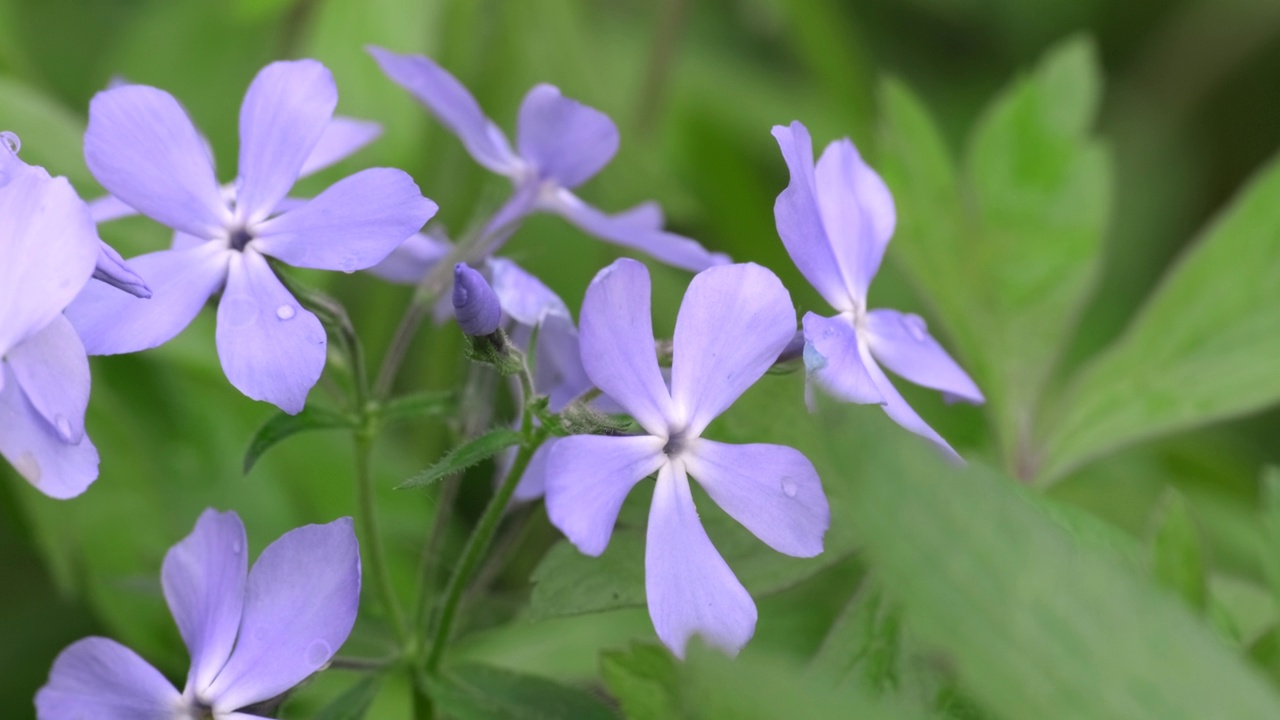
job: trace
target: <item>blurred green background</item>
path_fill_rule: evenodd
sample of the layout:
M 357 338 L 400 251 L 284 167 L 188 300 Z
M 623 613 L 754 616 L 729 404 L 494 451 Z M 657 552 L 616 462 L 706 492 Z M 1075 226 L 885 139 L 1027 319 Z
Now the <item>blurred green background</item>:
M 505 197 L 506 183 L 476 167 L 457 142 L 381 73 L 362 49 L 366 44 L 429 54 L 455 73 L 508 132 L 524 90 L 543 80 L 612 115 L 623 135 L 619 157 L 581 193 L 603 209 L 620 210 L 648 198 L 660 201 L 673 228 L 739 260 L 761 262 L 781 275 L 801 311 L 826 309 L 786 256 L 774 229 L 772 204 L 787 178 L 769 127 L 799 118 L 820 144 L 848 134 L 878 168 L 883 152 L 881 80 L 890 76 L 915 91 L 956 159 L 989 101 L 1069 35 L 1093 38 L 1104 81 L 1095 132 L 1111 153 L 1110 212 L 1103 235 L 1103 266 L 1078 327 L 1051 328 L 1070 339 L 1059 380 L 1116 338 L 1181 250 L 1280 145 L 1280 5 L 1268 0 L 992 0 L 473 0 L 0 0 L 0 126 L 23 137 L 23 158 L 69 177 L 86 198 L 101 192 L 86 171 L 79 147 L 88 100 L 115 76 L 167 89 L 182 102 L 213 145 L 223 181 L 234 175 L 239 100 L 257 69 L 274 58 L 315 57 L 326 63 L 339 82 L 339 113 L 383 122 L 386 134 L 371 147 L 302 186 L 311 193 L 360 166 L 391 165 L 411 172 L 453 232 L 466 230 Z M 0 471 L 0 706 L 5 717 L 24 717 L 57 652 L 76 637 L 98 632 L 122 639 L 174 678 L 185 673 L 185 655 L 158 590 L 160 560 L 207 505 L 239 510 L 256 551 L 290 527 L 352 513 L 351 451 L 342 433 L 300 436 L 272 451 L 246 478 L 240 464 L 249 439 L 274 409 L 242 397 L 223 378 L 213 348 L 213 314 L 207 312 L 175 341 L 148 354 L 96 359 L 88 428 L 102 455 L 101 478 L 82 498 L 62 503 L 39 496 L 5 465 Z M 1143 542 L 1171 486 L 1186 497 L 1204 542 L 1215 594 L 1244 638 L 1274 620 L 1255 550 L 1260 468 L 1280 460 L 1280 413 L 1265 411 L 1113 452 L 1075 469 L 1049 492 Z M 462 641 L 469 657 L 599 688 L 599 650 L 653 637 L 642 609 L 496 627 L 529 595 L 525 578 L 556 536 L 534 509 L 521 550 L 497 574 L 492 597 L 471 610 L 469 625 L 486 630 Z M 394 574 L 406 598 L 412 595 L 419 550 L 435 506 L 434 495 L 390 488 L 437 458 L 450 440 L 449 422 L 423 421 L 395 427 L 379 444 L 378 471 Z M 762 600 L 757 654 L 801 657 L 814 652 L 860 578 L 859 559 L 837 563 L 789 591 Z M 616 254 L 551 217 L 537 217 L 522 229 L 507 251 L 577 307 L 589 278 Z M 374 361 L 380 358 L 410 292 L 363 276 L 304 275 L 345 301 Z M 904 387 L 906 398 L 963 453 L 1019 473 L 1018 458 L 996 438 L 982 409 L 947 406 L 933 394 Z M 406 389 L 455 387 L 465 371 L 452 327 L 421 333 L 399 385 Z M 872 292 L 872 305 L 917 310 L 944 328 L 901 266 L 896 243 Z M 101 235 L 127 257 L 165 246 L 167 232 L 137 217 L 104 227 Z M 687 274 L 655 267 L 655 326 L 669 335 Z M 469 474 L 452 548 L 484 504 L 489 467 Z M 330 672 L 299 696 L 290 716 L 304 717 L 352 680 Z M 360 656 L 385 653 L 386 630 L 370 611 L 346 651 Z M 826 426 L 831 435 L 887 425 L 874 408 L 843 409 L 853 422 Z M 372 717 L 398 717 L 407 695 L 402 687 L 385 693 Z M 771 396 L 798 404 L 798 379 L 766 379 Z M 753 439 L 773 440 L 770 428 L 759 426 Z

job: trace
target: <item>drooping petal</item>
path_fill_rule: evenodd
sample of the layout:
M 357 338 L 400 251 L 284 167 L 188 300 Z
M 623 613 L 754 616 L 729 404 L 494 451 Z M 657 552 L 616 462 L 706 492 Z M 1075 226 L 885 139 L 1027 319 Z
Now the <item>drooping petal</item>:
M 772 548 L 782 553 L 797 557 L 813 557 L 823 552 L 822 540 L 830 521 L 829 507 L 816 469 L 802 453 L 790 447 L 768 444 L 731 445 L 698 438 L 682 456 L 688 472 L 723 510 Z
M 441 235 L 428 230 L 424 233 L 416 233 L 394 249 L 387 257 L 377 264 L 367 269 L 369 273 L 386 281 L 399 284 L 415 284 L 422 280 L 431 269 L 451 252 L 452 244 Z
M 151 297 L 151 292 L 145 281 L 130 268 L 119 254 L 110 246 L 100 240 L 99 245 L 99 253 L 93 274 L 93 278 L 137 297 L 146 299 Z
M 774 126 L 772 133 L 778 143 L 790 173 L 790 183 L 776 199 L 774 209 L 777 231 L 793 261 L 802 274 L 834 308 L 842 312 L 855 310 L 855 300 L 846 284 L 836 252 L 826 232 L 818 202 L 812 144 L 808 130 L 798 121 L 788 126 Z
M 52 178 L 41 168 L 24 164 L 0 138 L 0 174 L 5 180 L 0 186 L 0 357 L 31 335 L 42 330 L 72 301 L 90 279 L 98 253 L 98 239 L 87 209 L 65 178 Z
M 497 295 L 504 313 L 517 323 L 529 326 L 537 325 L 546 314 L 558 314 L 569 317 L 569 310 L 560 297 L 540 280 L 509 259 L 492 257 L 487 262 L 492 288 Z
M 408 91 L 423 104 L 452 132 L 459 137 L 468 151 L 479 164 L 494 172 L 510 176 L 518 174 L 523 170 L 523 162 L 515 156 L 503 132 L 485 116 L 475 99 L 459 81 L 429 58 L 419 55 L 402 55 L 374 46 L 367 46 L 367 51 L 371 54 L 388 77 Z
M 795 334 L 795 311 L 788 292 L 772 272 L 756 264 L 746 263 L 711 268 L 698 274 L 689 285 L 678 315 L 673 341 L 672 376 L 672 396 L 678 415 L 687 421 L 686 434 L 695 437 L 769 369 Z
M 384 260 L 394 249 L 419 230 L 436 212 L 437 204 L 422 196 L 414 180 L 404 171 L 387 168 L 371 168 L 344 178 L 301 207 L 266 221 L 254 228 L 254 247 L 260 252 L 277 258 L 293 266 L 350 272 L 368 268 Z
M 190 654 L 191 661 L 186 687 L 187 696 L 197 696 L 210 685 L 230 656 L 240 623 L 248 567 L 246 533 L 242 522 L 235 512 L 222 513 L 207 508 L 197 520 L 194 530 L 166 553 L 162 567 L 162 582 L 165 599 Z
M 849 402 L 869 404 L 878 404 L 886 402 L 882 390 L 874 379 L 859 349 L 858 336 L 851 321 L 845 316 L 826 318 L 808 312 L 802 320 L 805 342 L 804 359 L 808 376 L 836 398 Z
M 217 243 L 206 242 L 190 249 L 160 251 L 132 258 L 130 262 L 135 271 L 147 281 L 152 293 L 151 299 L 140 299 L 99 283 L 89 283 L 67 310 L 67 315 L 80 335 L 89 354 L 102 355 L 136 352 L 158 346 L 175 336 L 188 325 L 208 300 L 223 284 L 232 252 Z
M 382 126 L 376 122 L 338 116 L 332 118 L 304 163 L 299 173 L 299 178 L 313 174 L 341 161 L 368 145 L 382 134 Z
M 138 211 L 112 195 L 107 195 L 87 202 L 92 220 L 98 224 L 126 217 L 137 215 Z
M 99 455 L 87 435 L 75 444 L 64 443 L 54 429 L 32 406 L 6 363 L 0 361 L 0 373 L 7 373 L 0 392 L 0 455 L 4 456 L 19 474 L 44 494 L 57 499 L 67 499 L 81 494 L 98 477 Z
M 741 650 L 754 633 L 757 615 L 753 600 L 710 541 L 698 517 L 684 469 L 678 462 L 664 465 L 659 474 L 650 510 L 646 541 L 645 580 L 648 609 L 658 636 L 677 657 L 683 657 L 689 639 L 697 634 L 710 644 L 732 655 Z
M 547 84 L 538 84 L 527 93 L 519 110 L 517 144 L 520 156 L 535 169 L 539 177 L 553 179 L 562 187 L 573 188 L 589 179 L 601 170 L 616 154 L 620 142 L 617 127 L 609 117 L 600 111 L 563 96 L 558 88 Z
M 846 138 L 830 143 L 817 162 L 815 173 L 818 203 L 826 233 L 834 250 L 847 286 L 857 301 L 864 304 L 868 288 L 878 269 L 896 223 L 896 210 L 891 194 L 881 178 L 863 160 L 850 140 Z
M 580 324 L 580 341 L 584 368 L 596 387 L 619 403 L 648 433 L 665 437 L 669 428 L 667 420 L 672 417 L 672 401 L 659 370 L 652 328 L 650 304 L 651 285 L 647 268 L 639 262 L 624 258 L 616 261 L 599 272 L 588 287 L 582 306 Z
M 627 495 L 640 480 L 656 471 L 667 462 L 662 439 L 647 435 L 627 436 L 576 435 L 560 438 L 550 452 L 546 472 L 546 504 L 550 520 L 584 554 L 597 557 L 606 549 L 621 507 Z
M 984 396 L 970 377 L 930 335 L 925 322 L 920 316 L 886 309 L 870 311 L 867 316 L 867 341 L 872 355 L 878 363 L 900 376 L 918 385 L 938 390 L 960 400 L 976 404 L 984 402 Z
M 337 101 L 337 90 L 331 74 L 323 64 L 313 59 L 272 62 L 259 72 L 248 89 L 241 108 L 239 127 L 241 140 L 236 188 L 236 218 L 243 225 L 254 225 L 269 216 L 293 186 L 306 162 L 330 124 Z
M 858 348 L 862 362 L 884 399 L 882 406 L 886 414 L 900 426 L 930 441 L 940 449 L 944 456 L 960 464 L 964 461 L 947 442 L 921 418 L 899 393 L 874 360 L 869 348 L 864 344 L 860 344 Z
M 546 491 L 547 469 L 551 451 L 560 438 L 550 437 L 537 448 L 528 463 L 513 493 L 513 500 L 523 502 L 535 500 L 543 496 Z M 502 476 L 510 466 L 514 458 L 506 460 Z
M 351 518 L 342 518 L 324 525 L 306 525 L 285 534 L 265 549 L 249 573 L 239 634 L 233 654 L 208 690 L 215 712 L 229 712 L 277 696 L 305 679 L 329 661 L 346 640 L 357 616 L 361 579 L 359 550 Z
M 173 720 L 183 707 L 182 697 L 161 673 L 128 648 L 110 639 L 99 637 L 89 637 L 78 641 L 62 651 L 54 662 L 48 682 L 37 693 L 35 702 L 38 720 L 67 720 L 83 718 L 97 720 Z
M 232 256 L 225 290 L 218 306 L 216 341 L 219 357 L 226 376 L 235 387 L 250 398 L 272 403 L 287 413 L 295 414 L 303 409 L 308 392 L 320 378 L 325 364 L 327 341 L 324 329 L 314 314 L 302 307 L 281 283 L 263 257 L 250 249 Z
M 141 85 L 126 85 L 98 93 L 90 103 L 90 117 L 85 136 L 85 158 L 90 170 L 104 188 L 126 205 L 165 225 L 202 238 L 211 238 L 223 231 L 231 215 L 222 199 L 210 156 L 185 111 L 171 95 L 158 89 Z
M 74 328 L 64 316 L 59 315 L 42 330 L 27 339 L 9 352 L 6 361 L 31 405 L 46 421 L 64 443 L 78 444 L 84 436 L 84 420 L 90 394 L 90 367 L 84 347 Z
M 726 255 L 709 251 L 696 241 L 655 227 L 652 214 L 647 211 L 637 213 L 630 211 L 616 215 L 608 215 L 586 203 L 568 190 L 559 189 L 551 196 L 540 199 L 540 208 L 560 215 L 585 232 L 609 243 L 643 252 L 668 265 L 694 272 L 731 262 Z

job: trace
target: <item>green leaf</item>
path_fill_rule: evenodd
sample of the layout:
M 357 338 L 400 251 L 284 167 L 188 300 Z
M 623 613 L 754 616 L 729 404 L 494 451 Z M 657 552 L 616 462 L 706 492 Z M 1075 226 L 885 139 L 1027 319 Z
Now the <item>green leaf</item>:
M 840 684 L 850 682 L 878 695 L 898 684 L 897 672 L 901 651 L 901 613 L 889 603 L 875 581 L 868 577 L 838 618 L 811 662 L 811 666 L 815 672 Z
M 588 693 L 543 678 L 479 664 L 466 664 L 450 668 L 440 676 L 428 679 L 431 696 L 437 707 L 446 716 L 456 720 L 614 720 L 615 716 L 600 700 Z
M 679 669 L 673 656 L 662 646 L 635 643 L 628 651 L 607 651 L 601 654 L 601 674 L 611 695 L 618 701 L 627 720 L 664 720 L 681 716 L 679 692 Z
M 1208 588 L 1201 540 L 1186 499 L 1179 492 L 1171 491 L 1157 512 L 1154 534 L 1152 538 L 1152 563 L 1153 575 L 1156 582 L 1175 592 L 1192 608 L 1201 613 L 1205 611 L 1208 601 Z
M 896 199 L 899 224 L 893 251 L 942 320 L 972 373 L 987 395 L 1007 453 L 1012 458 L 1026 434 L 1030 418 L 1097 273 L 1101 244 L 1109 214 L 1111 177 L 1108 154 L 1090 131 L 1099 100 L 1101 75 L 1093 43 L 1077 37 L 1052 48 L 1031 74 L 1015 81 L 988 107 L 970 137 L 963 172 L 957 177 L 942 138 L 920 103 L 901 84 L 886 83 L 882 97 L 881 169 Z
M 398 397 L 389 400 L 382 404 L 378 411 L 378 417 L 384 421 L 395 422 L 446 415 L 456 409 L 457 393 L 450 391 L 427 391 Z
M 1280 604 L 1280 468 L 1269 466 L 1263 471 L 1261 483 L 1262 543 L 1260 549 L 1260 554 L 1265 576 L 1269 583 L 1276 602 Z
M 462 471 L 487 459 L 507 448 L 521 444 L 523 438 L 520 432 L 505 428 L 497 428 L 452 449 L 440 460 L 422 472 L 398 486 L 398 489 L 418 487 L 434 483 L 452 474 Z
M 361 720 L 365 716 L 376 697 L 379 691 L 381 677 L 376 674 L 370 674 L 357 682 L 314 715 L 312 720 Z
M 1047 454 L 1038 480 L 1051 483 L 1085 462 L 1134 443 L 1258 410 L 1280 401 L 1280 373 L 1275 372 L 1273 359 L 1280 354 L 1280 160 L 1274 160 L 1256 175 L 1175 265 L 1121 337 L 1077 375 L 1062 396 L 1062 406 L 1047 434 Z
M 1012 480 L 979 464 L 963 469 L 945 465 L 903 437 L 869 437 L 880 471 L 855 478 L 856 497 L 833 522 L 855 522 L 866 542 L 869 561 L 889 592 L 902 602 L 911 629 L 925 642 L 944 651 L 955 666 L 962 688 L 999 716 L 1186 720 L 1210 717 L 1271 717 L 1280 715 L 1280 698 L 1178 600 L 1158 590 L 1101 549 L 1077 541 L 1020 492 Z
M 30 164 L 43 166 L 52 176 L 64 175 L 83 192 L 96 185 L 88 172 L 82 153 L 82 139 L 85 127 L 85 121 L 57 101 L 30 87 L 10 78 L 0 77 L 0 130 L 15 132 L 23 142 L 19 157 Z
M 244 457 L 243 464 L 243 472 L 247 475 L 259 459 L 266 451 L 280 442 L 296 434 L 316 430 L 351 429 L 358 427 L 358 421 L 350 416 L 315 406 L 308 405 L 295 416 L 282 412 L 273 416 L 256 432 Z

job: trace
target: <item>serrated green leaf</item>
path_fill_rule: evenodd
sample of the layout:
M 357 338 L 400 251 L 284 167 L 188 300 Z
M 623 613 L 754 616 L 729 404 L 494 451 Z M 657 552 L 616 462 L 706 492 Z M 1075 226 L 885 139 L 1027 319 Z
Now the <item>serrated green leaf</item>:
M 636 643 L 627 651 L 607 651 L 601 654 L 601 674 L 608 690 L 621 706 L 624 716 L 630 720 L 663 720 L 680 717 L 679 670 L 675 658 L 662 646 Z
M 377 695 L 380 688 L 381 677 L 376 674 L 369 674 L 357 682 L 314 715 L 312 720 L 360 720 L 364 718 Z
M 255 433 L 245 454 L 243 462 L 243 473 L 248 474 L 263 454 L 272 447 L 284 440 L 299 433 L 317 430 L 352 429 L 358 427 L 358 421 L 353 417 L 315 406 L 308 405 L 295 416 L 282 412 L 273 416 Z
M 1030 418 L 1096 275 L 1101 244 L 1109 213 L 1111 175 L 1107 153 L 1090 132 L 1100 93 L 1100 72 L 1093 44 L 1078 37 L 1054 47 L 1028 76 L 1016 80 L 989 106 L 971 135 L 962 172 L 957 176 L 941 136 L 920 103 L 901 84 L 887 83 L 882 94 L 881 169 L 895 197 L 899 224 L 893 252 L 941 318 L 990 404 L 1009 460 L 1021 455 Z
M 897 437 L 883 437 L 875 445 L 880 471 L 856 478 L 857 501 L 846 506 L 843 521 L 857 524 L 868 546 L 869 562 L 888 590 L 902 602 L 910 626 L 921 639 L 945 652 L 954 664 L 963 689 L 1000 716 L 1186 720 L 1209 717 L 1271 717 L 1280 713 L 1280 698 L 1179 601 L 1162 592 L 1099 549 L 1079 542 L 1015 489 L 1014 481 L 977 463 L 965 469 L 950 467 Z
M 520 444 L 523 440 L 521 433 L 507 428 L 497 428 L 452 449 L 440 460 L 422 472 L 398 486 L 398 489 L 418 487 L 431 484 L 486 460 L 507 448 Z
M 432 700 L 444 715 L 455 720 L 614 720 L 615 716 L 602 702 L 589 693 L 539 677 L 479 664 L 466 664 L 450 668 L 440 676 L 428 679 Z
M 457 393 L 450 391 L 427 391 L 393 398 L 382 404 L 378 411 L 378 418 L 388 422 L 396 422 L 445 415 L 456 409 Z
M 1152 537 L 1152 575 L 1157 582 L 1179 595 L 1190 607 L 1199 612 L 1204 612 L 1208 602 L 1208 588 L 1201 540 L 1186 499 L 1179 493 L 1172 490 L 1156 513 L 1154 533 Z
M 1043 483 L 1055 481 L 1080 464 L 1130 444 L 1261 409 L 1280 401 L 1280 376 L 1271 360 L 1280 354 L 1280 161 L 1274 160 L 1258 173 L 1209 227 L 1169 273 L 1121 337 L 1078 374 L 1065 393 L 1056 421 L 1048 428 L 1047 455 L 1037 478 Z

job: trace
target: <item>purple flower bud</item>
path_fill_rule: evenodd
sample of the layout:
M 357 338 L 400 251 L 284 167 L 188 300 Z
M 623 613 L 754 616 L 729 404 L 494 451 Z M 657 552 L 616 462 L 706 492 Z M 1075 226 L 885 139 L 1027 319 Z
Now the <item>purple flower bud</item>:
M 498 297 L 483 276 L 477 271 L 464 263 L 457 263 L 455 267 L 454 287 L 452 297 L 456 317 L 463 332 L 472 336 L 487 336 L 497 331 L 501 317 L 501 308 Z

